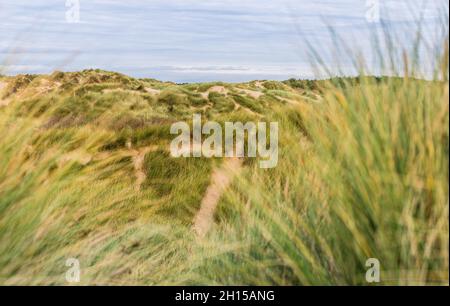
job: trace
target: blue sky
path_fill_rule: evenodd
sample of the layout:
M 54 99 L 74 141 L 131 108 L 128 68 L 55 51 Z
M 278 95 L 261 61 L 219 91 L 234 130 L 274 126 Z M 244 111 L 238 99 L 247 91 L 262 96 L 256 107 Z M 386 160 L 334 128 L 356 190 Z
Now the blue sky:
M 24 73 L 48 73 L 56 69 L 70 71 L 88 68 L 98 68 L 116 71 L 139 77 L 148 77 L 179 82 L 212 81 L 241 81 L 257 79 L 278 79 L 315 77 L 315 71 L 311 68 L 306 41 L 310 42 L 331 67 L 339 60 L 347 73 L 351 71 L 348 55 L 342 54 L 330 55 L 335 47 L 330 37 L 328 26 L 333 27 L 340 37 L 349 44 L 359 49 L 369 58 L 371 52 L 368 29 L 380 27 L 380 23 L 369 23 L 366 17 L 368 8 L 366 0 L 146 0 L 90 0 L 80 0 L 80 23 L 68 23 L 66 19 L 66 0 L 0 0 L 0 62 L 9 74 Z M 445 8 L 446 0 L 380 0 L 380 18 L 406 39 L 411 32 L 416 13 L 420 12 L 429 28 L 436 23 L 439 9 Z

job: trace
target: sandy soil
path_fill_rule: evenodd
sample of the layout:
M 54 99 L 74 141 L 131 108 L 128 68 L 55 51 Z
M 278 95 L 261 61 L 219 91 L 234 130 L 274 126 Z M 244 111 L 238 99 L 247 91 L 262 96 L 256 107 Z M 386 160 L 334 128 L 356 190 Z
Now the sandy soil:
M 159 95 L 161 92 L 161 90 L 155 89 L 148 87 L 146 87 L 145 90 L 149 93 L 153 95 Z
M 153 152 L 159 149 L 158 146 L 151 146 L 147 147 L 141 148 L 134 150 L 133 151 L 133 164 L 134 166 L 136 179 L 135 188 L 137 191 L 141 190 L 142 186 L 142 185 L 145 181 L 147 177 L 144 167 L 145 157 L 149 152 Z
M 224 160 L 223 164 L 218 168 L 214 170 L 211 178 L 211 182 L 202 200 L 200 209 L 194 219 L 194 223 L 193 228 L 196 234 L 200 238 L 205 237 L 214 223 L 214 215 L 219 201 L 222 195 L 232 182 L 234 177 L 237 175 L 242 167 L 242 160 L 238 158 L 230 158 Z
M 208 99 L 209 93 L 215 92 L 218 93 L 225 95 L 227 95 L 229 91 L 223 86 L 214 86 L 210 88 L 205 92 L 201 94 L 204 99 Z
M 258 99 L 265 94 L 262 92 L 252 90 L 244 89 L 238 89 L 242 91 L 247 95 L 251 97 L 251 98 Z

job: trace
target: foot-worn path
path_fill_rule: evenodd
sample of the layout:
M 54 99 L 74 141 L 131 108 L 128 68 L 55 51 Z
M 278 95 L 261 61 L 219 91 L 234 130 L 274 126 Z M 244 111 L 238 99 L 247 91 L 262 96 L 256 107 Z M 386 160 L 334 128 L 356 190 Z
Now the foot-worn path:
M 147 176 L 144 168 L 145 156 L 149 153 L 158 150 L 158 146 L 149 146 L 143 148 L 137 149 L 133 151 L 133 164 L 134 166 L 136 179 L 135 188 L 137 191 L 141 190 L 142 185 L 145 181 Z
M 210 184 L 202 200 L 200 209 L 194 219 L 194 223 L 193 227 L 196 234 L 199 238 L 205 237 L 214 222 L 214 214 L 218 203 L 223 193 L 229 186 L 232 183 L 233 179 L 239 172 L 242 167 L 242 160 L 238 158 L 231 158 L 229 159 L 225 159 L 223 163 L 220 167 L 213 171 Z

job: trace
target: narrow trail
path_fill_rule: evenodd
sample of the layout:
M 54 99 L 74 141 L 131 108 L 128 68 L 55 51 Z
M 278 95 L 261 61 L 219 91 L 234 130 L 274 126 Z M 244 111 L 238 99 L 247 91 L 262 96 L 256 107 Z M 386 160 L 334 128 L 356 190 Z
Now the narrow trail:
M 159 147 L 157 146 L 150 146 L 142 148 L 141 148 L 134 150 L 133 155 L 133 164 L 135 171 L 136 180 L 135 187 L 136 191 L 140 191 L 143 183 L 144 183 L 147 177 L 144 167 L 145 157 L 147 153 L 153 152 L 159 149 Z
M 223 164 L 218 168 L 214 170 L 211 178 L 211 182 L 202 200 L 200 209 L 194 219 L 194 223 L 193 228 L 196 234 L 200 239 L 206 236 L 214 222 L 214 214 L 218 203 L 222 195 L 232 182 L 234 177 L 238 174 L 242 167 L 243 159 L 235 158 L 224 159 Z
M 159 95 L 161 92 L 161 90 L 157 89 L 149 88 L 151 87 L 146 87 L 145 90 L 152 95 Z
M 229 91 L 223 86 L 214 86 L 210 88 L 205 92 L 201 93 L 201 95 L 204 99 L 208 99 L 210 93 L 217 93 L 222 94 L 226 96 L 228 95 Z
M 243 89 L 239 88 L 240 91 L 244 92 L 244 93 L 252 98 L 257 100 L 258 99 L 262 96 L 264 95 L 264 93 L 259 91 L 251 90 L 247 89 Z
M 121 150 L 114 153 L 120 156 L 128 156 L 132 158 L 132 159 L 136 181 L 135 182 L 135 187 L 136 191 L 140 191 L 143 183 L 146 181 L 147 175 L 145 169 L 145 157 L 148 153 L 157 151 L 162 148 L 156 145 L 133 149 L 130 144 L 127 144 L 127 149 Z M 92 161 L 99 161 L 104 160 L 111 157 L 112 153 L 108 152 L 104 152 L 98 153 L 93 155 L 86 152 L 80 150 L 76 150 L 62 155 L 58 161 L 60 167 L 68 162 L 75 161 L 83 165 L 87 165 Z

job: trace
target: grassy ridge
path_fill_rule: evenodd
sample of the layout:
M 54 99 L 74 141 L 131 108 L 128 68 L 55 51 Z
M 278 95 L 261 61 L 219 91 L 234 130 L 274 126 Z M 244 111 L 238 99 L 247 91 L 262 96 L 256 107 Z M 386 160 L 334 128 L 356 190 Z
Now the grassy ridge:
M 80 259 L 82 271 L 81 284 L 365 284 L 365 260 L 374 257 L 381 261 L 383 284 L 448 284 L 448 124 L 448 61 L 437 81 L 423 81 L 412 78 L 378 78 L 366 77 L 320 81 L 253 82 L 242 84 L 176 84 L 147 79 L 134 79 L 120 74 L 96 70 L 40 76 L 28 75 L 2 78 L 0 119 L 0 284 L 65 284 L 65 259 L 72 257 Z M 169 156 L 170 125 L 177 120 L 191 120 L 192 113 L 200 113 L 205 119 L 219 121 L 277 121 L 280 125 L 280 154 L 278 167 L 270 170 L 259 169 L 253 160 L 247 160 L 241 174 L 221 199 L 214 228 L 205 240 L 197 240 L 191 228 L 192 220 L 208 185 L 212 170 L 220 165 L 221 159 L 174 159 Z M 137 185 L 136 158 L 144 156 L 142 168 L 146 178 L 141 187 Z
M 153 284 L 181 282 L 180 273 L 191 268 L 193 257 L 190 251 L 192 235 L 190 226 L 209 181 L 211 168 L 222 161 L 206 159 L 191 160 L 173 159 L 168 155 L 168 144 L 173 137 L 169 132 L 170 125 L 177 120 L 189 120 L 195 112 L 213 120 L 246 120 L 263 116 L 235 102 L 233 95 L 240 97 L 239 92 L 251 85 L 243 84 L 239 87 L 223 84 L 178 85 L 150 80 L 136 80 L 119 74 L 96 70 L 73 73 L 55 73 L 49 76 L 24 75 L 5 79 L 1 94 L 3 104 L 0 113 L 1 130 L 0 219 L 0 266 L 2 283 L 22 284 L 65 283 L 65 260 L 69 257 L 79 258 L 84 268 L 83 279 L 84 283 L 138 283 Z M 143 170 L 146 177 L 141 189 L 136 190 L 136 171 L 133 160 L 139 152 L 152 148 L 144 156 Z M 233 106 L 225 112 L 216 106 L 218 96 Z M 270 104 L 285 104 L 281 99 L 270 98 Z M 248 104 L 259 102 L 250 97 L 245 97 Z M 169 269 L 175 269 L 171 279 L 167 274 Z M 226 94 L 216 93 L 213 87 L 219 91 L 226 89 Z M 166 258 L 174 255 L 173 261 Z

